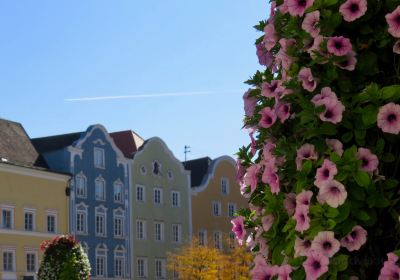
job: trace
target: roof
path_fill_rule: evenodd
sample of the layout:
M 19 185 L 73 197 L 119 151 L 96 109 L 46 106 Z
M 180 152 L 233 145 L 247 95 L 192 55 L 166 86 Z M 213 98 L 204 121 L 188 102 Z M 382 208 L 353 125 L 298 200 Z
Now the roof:
M 29 167 L 35 167 L 48 168 L 48 167 L 45 161 L 35 148 L 25 130 L 21 124 L 19 123 L 3 119 L 0 119 L 0 157 L 3 162 L 7 162 L 13 164 Z
M 52 136 L 37 138 L 32 139 L 32 142 L 37 150 L 42 154 L 52 151 L 62 149 L 69 146 L 81 137 L 82 132 L 75 132 L 77 133 L 72 133 Z
M 144 143 L 144 139 L 134 132 L 135 131 L 129 130 L 125 130 L 127 131 L 121 131 L 110 133 L 110 136 L 113 138 L 114 142 L 120 150 L 121 150 L 125 157 L 130 158 L 134 157 L 133 156 Z
M 212 160 L 210 157 L 205 157 L 197 159 L 196 159 L 183 162 L 184 168 L 191 171 L 191 186 L 194 187 L 200 186 L 203 180 L 203 179 L 208 172 L 210 164 L 211 164 Z

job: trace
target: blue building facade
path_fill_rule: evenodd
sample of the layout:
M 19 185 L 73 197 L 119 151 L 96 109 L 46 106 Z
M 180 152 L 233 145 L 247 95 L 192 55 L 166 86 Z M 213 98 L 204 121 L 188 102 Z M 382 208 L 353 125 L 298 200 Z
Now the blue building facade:
M 70 231 L 82 244 L 89 257 L 91 268 L 91 279 L 131 279 L 131 251 L 130 236 L 129 183 L 129 160 L 125 158 L 105 129 L 102 125 L 92 125 L 84 132 L 33 139 L 33 143 L 42 154 L 52 169 L 71 173 L 73 177 L 70 183 Z

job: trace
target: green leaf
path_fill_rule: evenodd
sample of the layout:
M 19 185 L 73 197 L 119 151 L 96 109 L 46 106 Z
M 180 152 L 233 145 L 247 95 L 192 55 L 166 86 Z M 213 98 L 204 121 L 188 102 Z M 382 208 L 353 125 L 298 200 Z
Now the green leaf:
M 391 85 L 393 86 L 388 86 L 381 89 L 380 91 L 380 95 L 381 99 L 386 101 L 393 100 L 397 100 L 400 96 L 400 85 Z
M 297 267 L 301 266 L 304 261 L 305 261 L 306 257 L 302 256 L 300 257 L 294 258 L 288 261 L 290 262 L 288 262 L 291 266 L 295 267 Z
M 395 161 L 396 159 L 393 154 L 389 153 L 385 153 L 382 157 L 381 159 L 383 162 L 390 163 Z
M 295 220 L 291 219 L 289 219 L 284 227 L 283 226 L 282 232 L 286 232 L 290 230 L 294 229 L 296 221 L 295 223 Z
M 365 125 L 368 126 L 373 124 L 376 123 L 377 119 L 378 107 L 375 105 L 370 104 L 363 109 L 362 120 Z
M 327 206 L 325 210 L 325 211 L 324 215 L 329 218 L 334 218 L 339 215 L 339 210 L 335 208 Z
M 345 202 L 345 203 L 337 208 L 338 209 L 340 214 L 335 218 L 335 220 L 337 224 L 342 222 L 346 220 L 350 214 L 351 206 L 350 202 Z
M 338 271 L 343 271 L 347 269 L 348 265 L 348 259 L 349 257 L 350 256 L 341 254 L 342 255 L 335 256 L 331 261 L 332 264 L 336 267 Z
M 354 174 L 354 178 L 356 182 L 359 186 L 367 187 L 369 185 L 370 181 L 370 177 L 368 173 L 363 171 L 358 171 Z
M 311 160 L 306 160 L 303 164 L 302 168 L 302 172 L 307 175 L 311 172 L 312 168 L 312 164 Z
M 383 151 L 385 144 L 385 143 L 384 139 L 380 138 L 377 140 L 376 147 L 376 152 L 379 154 L 381 154 Z
M 342 135 L 342 140 L 345 144 L 346 143 L 350 142 L 353 137 L 353 133 L 350 131 L 351 132 L 347 132 Z
M 331 230 L 336 226 L 336 222 L 334 220 L 330 219 L 329 219 L 324 223 L 326 228 L 326 229 Z
M 350 196 L 356 200 L 360 201 L 364 201 L 366 196 L 364 191 L 365 190 L 360 187 L 356 185 L 347 188 L 347 192 L 348 192 Z
M 386 180 L 385 180 L 383 184 L 384 184 L 385 189 L 392 189 L 396 187 L 397 187 L 399 182 L 397 180 L 393 179 L 388 179 Z
M 366 211 L 359 209 L 353 209 L 352 213 L 354 217 L 355 216 L 358 219 L 365 222 L 366 220 L 367 222 L 370 218 L 370 217 Z

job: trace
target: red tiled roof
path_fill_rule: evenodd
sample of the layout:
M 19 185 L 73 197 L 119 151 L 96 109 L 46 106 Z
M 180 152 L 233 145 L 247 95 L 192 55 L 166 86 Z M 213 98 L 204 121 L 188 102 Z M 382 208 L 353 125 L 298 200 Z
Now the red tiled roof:
M 110 133 L 110 135 L 113 139 L 118 148 L 121 150 L 125 157 L 130 158 L 132 158 L 134 153 L 143 145 L 144 140 L 139 135 L 134 132 L 130 130 L 125 130 L 127 131 L 121 131 Z

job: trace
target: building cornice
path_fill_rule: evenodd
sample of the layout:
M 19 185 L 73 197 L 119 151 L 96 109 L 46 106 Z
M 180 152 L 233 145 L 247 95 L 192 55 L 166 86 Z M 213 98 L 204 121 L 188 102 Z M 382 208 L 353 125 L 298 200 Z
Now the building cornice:
M 21 175 L 51 180 L 62 182 L 67 182 L 71 177 L 70 175 L 51 172 L 52 171 L 44 171 L 27 167 L 17 166 L 16 165 L 4 164 L 0 163 L 0 171 L 5 172 Z

